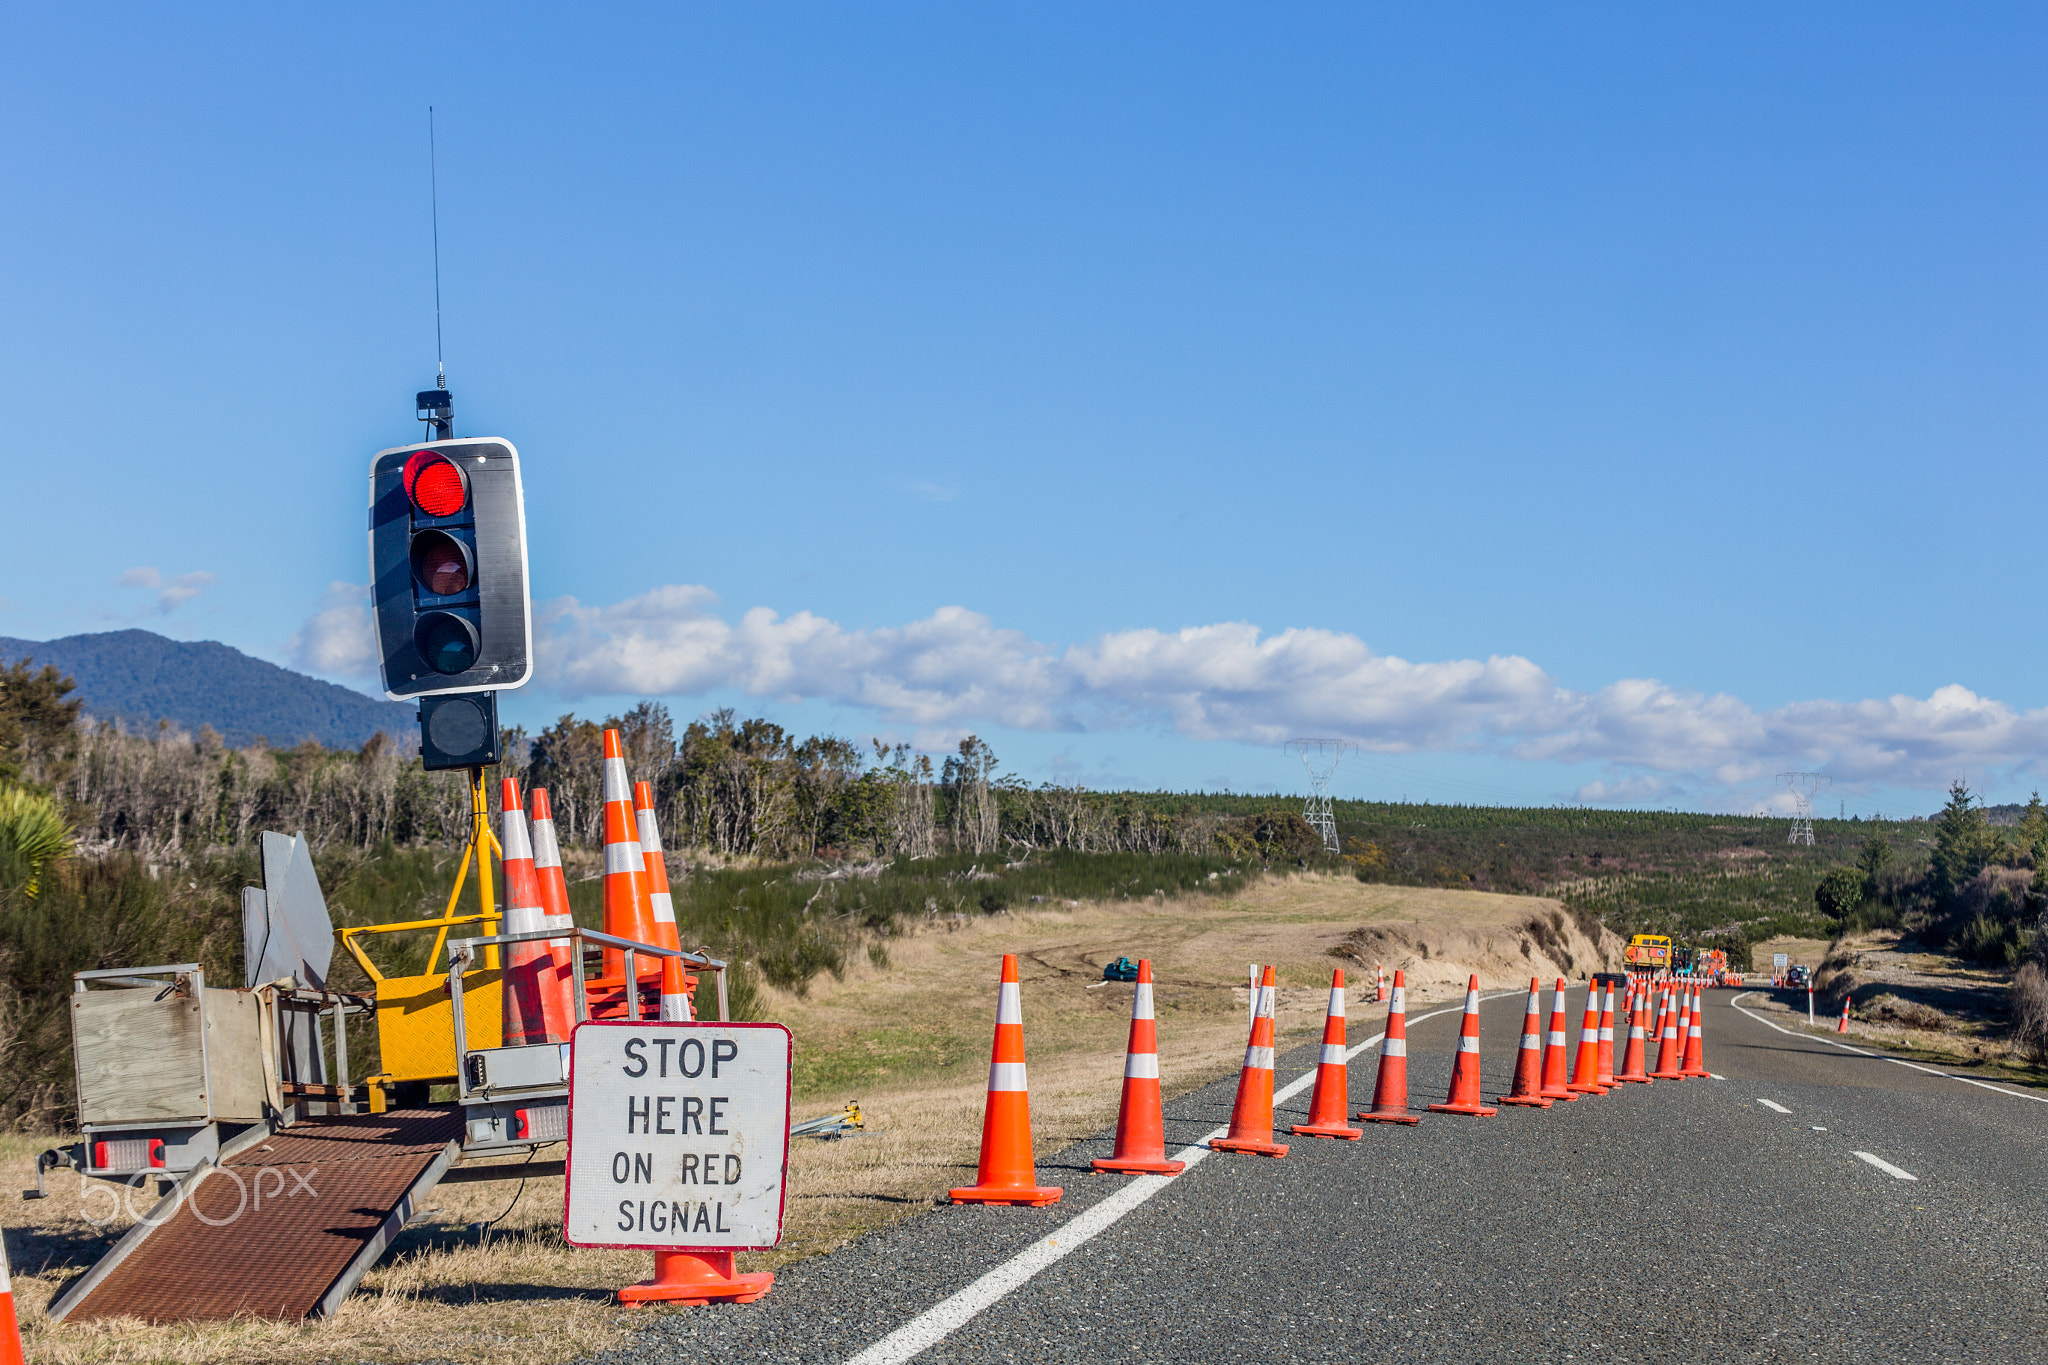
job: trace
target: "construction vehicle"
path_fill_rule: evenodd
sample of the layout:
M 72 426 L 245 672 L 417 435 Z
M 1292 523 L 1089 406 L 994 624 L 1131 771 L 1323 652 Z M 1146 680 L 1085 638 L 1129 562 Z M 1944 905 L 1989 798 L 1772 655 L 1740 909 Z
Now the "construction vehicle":
M 1663 971 L 1673 968 L 1673 941 L 1667 936 L 1648 934 L 1633 935 L 1624 952 L 1624 959 L 1630 968 L 1641 971 Z
M 42 1197 L 46 1173 L 63 1168 L 102 1182 L 138 1221 L 87 1273 L 69 1282 L 47 1308 L 51 1320 L 130 1316 L 156 1321 L 252 1317 L 295 1319 L 332 1314 L 442 1182 L 561 1174 L 565 1162 L 535 1157 L 568 1137 L 568 1039 L 505 1047 L 499 953 L 511 945 L 547 941 L 569 955 L 575 1019 L 658 1017 L 659 982 L 646 968 L 666 956 L 716 981 L 717 1019 L 729 1019 L 724 961 L 577 928 L 499 935 L 487 871 L 477 879 L 482 913 L 454 915 L 461 877 L 441 918 L 343 929 L 337 937 L 372 981 L 370 993 L 331 990 L 327 977 L 335 937 L 303 838 L 263 834 L 264 886 L 244 893 L 246 981 L 235 989 L 211 985 L 193 962 L 84 972 L 74 975 L 72 1030 L 83 1142 L 41 1154 L 32 1198 Z M 416 975 L 385 974 L 362 945 L 379 935 L 434 931 L 429 969 Z M 380 1068 L 364 1080 L 353 1080 L 346 1023 L 358 1015 L 374 1018 Z M 493 848 L 477 778 L 477 824 L 468 855 L 482 871 Z M 585 979 L 607 949 L 624 960 L 623 982 Z M 477 936 L 451 939 L 449 931 L 469 927 Z

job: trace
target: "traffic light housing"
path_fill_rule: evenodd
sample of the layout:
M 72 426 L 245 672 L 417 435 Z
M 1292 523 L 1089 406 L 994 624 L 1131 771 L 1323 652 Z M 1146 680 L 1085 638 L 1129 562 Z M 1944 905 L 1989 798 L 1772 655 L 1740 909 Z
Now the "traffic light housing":
M 467 769 L 495 765 L 500 759 L 501 731 L 498 722 L 495 690 L 472 693 L 422 696 L 419 703 L 422 767 L 427 771 Z
M 386 694 L 395 699 L 517 688 L 531 677 L 531 613 L 522 494 L 517 452 L 509 442 L 493 437 L 417 443 L 378 452 L 370 473 L 369 550 L 379 655 Z

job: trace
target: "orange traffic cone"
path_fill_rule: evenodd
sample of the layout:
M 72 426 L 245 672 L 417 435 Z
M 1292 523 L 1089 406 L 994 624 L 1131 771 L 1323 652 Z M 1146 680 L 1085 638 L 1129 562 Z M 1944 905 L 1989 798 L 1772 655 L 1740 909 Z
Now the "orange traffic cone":
M 501 1009 L 504 1043 L 513 1046 L 566 1042 L 574 1025 L 573 987 L 558 966 L 548 940 L 507 945 Z M 507 934 L 541 933 L 547 929 L 526 819 L 513 778 L 501 780 L 502 853 L 505 893 L 505 930 Z
M 604 813 L 603 929 L 606 934 L 640 943 L 661 946 L 654 927 L 646 889 L 645 862 L 638 840 L 637 821 L 618 731 L 607 728 L 603 733 Z M 605 983 L 618 982 L 623 993 L 623 951 L 607 948 L 602 959 Z M 659 965 L 648 956 L 636 955 L 636 974 L 658 977 Z
M 1110 1173 L 1149 1173 L 1173 1175 L 1185 1170 L 1185 1162 L 1166 1159 L 1164 1140 L 1162 1096 L 1159 1079 L 1152 975 L 1149 959 L 1139 959 L 1125 1066 L 1123 1088 L 1113 1156 L 1092 1161 L 1095 1170 Z
M 1387 985 L 1385 969 L 1383 964 L 1378 964 L 1376 969 L 1377 973 L 1377 982 L 1375 1003 L 1385 1003 L 1387 999 Z
M 566 930 L 574 926 L 557 836 L 546 789 L 532 788 L 529 793 L 531 808 L 531 839 L 545 928 Z M 570 940 L 550 940 L 550 944 L 560 955 L 569 952 Z M 564 955 L 562 965 L 565 970 L 570 966 Z
M 1278 1159 L 1285 1156 L 1290 1146 L 1273 1142 L 1274 1022 L 1275 968 L 1266 966 L 1258 989 L 1254 994 L 1254 1016 L 1228 1135 L 1208 1141 L 1211 1150 L 1262 1155 Z
M 1336 969 L 1333 976 L 1318 1066 L 1308 1122 L 1290 1127 L 1293 1134 L 1348 1140 L 1361 1140 L 1362 1130 L 1349 1127 L 1346 1122 L 1348 1099 L 1345 984 L 1342 969 Z
M 0 1365 L 25 1365 L 25 1356 L 11 1286 L 11 1275 L 4 1244 L 4 1238 L 0 1238 Z
M 1851 1004 L 1853 996 L 1845 995 L 1844 1005 L 1838 1023 L 1837 1034 L 1846 1034 L 1850 1013 Z
M 770 1272 L 735 1274 L 733 1252 L 694 1251 L 654 1251 L 654 1278 L 618 1290 L 619 1300 L 628 1306 L 654 1302 L 677 1302 L 691 1307 L 722 1301 L 752 1303 L 768 1293 L 776 1277 Z
M 1568 1089 L 1567 1046 L 1567 1020 L 1566 981 L 1557 977 L 1552 998 L 1552 1009 L 1543 1060 L 1543 1083 L 1540 1093 L 1544 1098 L 1575 1102 L 1580 1096 Z
M 1614 1074 L 1615 1006 L 1613 987 L 1610 981 L 1603 994 L 1598 1036 L 1596 1081 L 1610 1089 L 1617 1085 Z
M 1573 1079 L 1566 1088 L 1580 1095 L 1605 1095 L 1608 1089 L 1598 1081 L 1599 1015 L 1598 987 L 1589 981 L 1587 1004 L 1582 1024 L 1573 1070 Z
M 1711 1073 L 1703 1065 L 1703 1039 L 1701 1018 L 1704 1000 L 1703 991 L 1696 988 L 1688 1025 L 1688 1035 L 1685 1042 L 1684 1063 L 1681 1069 L 1681 1074 L 1690 1078 L 1711 1078 Z
M 1408 1112 L 1406 1069 L 1405 998 L 1405 975 L 1398 969 L 1394 976 L 1372 1106 L 1354 1115 L 1359 1120 L 1413 1125 L 1419 1123 L 1419 1117 Z
M 1525 1023 L 1518 1055 L 1515 1077 L 1511 1093 L 1498 1098 L 1497 1103 L 1541 1108 L 1550 1107 L 1552 1100 L 1543 1097 L 1540 981 L 1532 977 L 1525 1015 Z
M 1647 1005 L 1640 993 L 1636 992 L 1630 1017 L 1630 1029 L 1622 1069 L 1616 1078 L 1619 1082 L 1653 1084 L 1646 1071 L 1646 1033 L 1644 1022 L 1647 1011 Z
M 1445 1102 L 1428 1106 L 1429 1111 L 1480 1117 L 1497 1115 L 1497 1110 L 1481 1103 L 1479 1043 L 1479 999 L 1477 977 L 1474 973 L 1469 980 L 1461 1031 L 1449 1091 Z
M 643 873 L 657 947 L 681 948 L 673 907 L 672 895 L 665 865 L 665 857 L 653 803 L 651 783 L 644 781 L 634 783 L 633 794 L 637 835 L 643 858 Z
M 1664 993 L 1661 1012 L 1662 1024 L 1660 1028 L 1657 1066 L 1648 1074 L 1655 1079 L 1681 1079 L 1679 1068 L 1681 1063 L 1677 1038 L 1677 1017 L 1672 1005 L 1669 990 Z
M 1062 1188 L 1037 1186 L 1031 1134 L 1017 957 L 1007 953 L 1002 960 L 998 1004 L 977 1181 L 974 1186 L 952 1189 L 948 1196 L 956 1203 L 1044 1206 L 1060 1200 Z
M 1681 983 L 1678 988 L 1676 1010 L 1676 1035 L 1678 1042 L 1678 1065 L 1682 1070 L 1684 1054 L 1690 1019 L 1690 1004 L 1689 985 Z

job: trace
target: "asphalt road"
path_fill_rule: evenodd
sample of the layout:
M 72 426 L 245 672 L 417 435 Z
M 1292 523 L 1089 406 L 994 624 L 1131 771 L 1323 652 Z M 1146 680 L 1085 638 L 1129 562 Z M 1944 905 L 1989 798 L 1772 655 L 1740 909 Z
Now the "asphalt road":
M 1062 1255 L 1056 1245 L 1131 1201 L 1128 1178 L 1093 1175 L 1087 1161 L 1109 1150 L 1108 1134 L 1040 1163 L 1040 1180 L 1066 1186 L 1064 1201 L 1047 1210 L 944 1207 L 788 1270 L 759 1304 L 693 1310 L 660 1320 L 607 1361 L 883 1362 L 1086 1361 L 1794 1361 L 2037 1362 L 2048 1358 L 2048 1104 L 1786 1034 L 1734 1007 L 1738 992 L 1709 992 L 1705 1062 L 1724 1079 L 1655 1083 L 1540 1111 L 1506 1108 L 1489 1120 L 1425 1114 L 1417 1127 L 1367 1125 L 1360 1143 L 1297 1138 L 1284 1161 L 1213 1153 Z M 1410 1024 L 1411 1104 L 1442 1098 L 1459 1018 L 1455 1011 Z M 1516 994 L 1484 1004 L 1482 1055 L 1489 1097 L 1508 1088 L 1525 997 Z M 1228 1123 L 1234 1077 L 1168 1104 L 1169 1151 Z M 960 1325 L 931 1309 L 994 1271 L 1009 1290 Z M 1376 1047 L 1350 1064 L 1353 1106 L 1372 1092 Z M 1353 1044 L 1380 1030 L 1380 1009 L 1353 1003 Z M 1282 1054 L 1281 1084 L 1311 1068 L 1312 1047 Z M 1280 1127 L 1306 1117 L 1307 1089 L 1281 1105 Z M 1052 1263 L 1027 1276 L 1012 1259 L 1019 1255 Z

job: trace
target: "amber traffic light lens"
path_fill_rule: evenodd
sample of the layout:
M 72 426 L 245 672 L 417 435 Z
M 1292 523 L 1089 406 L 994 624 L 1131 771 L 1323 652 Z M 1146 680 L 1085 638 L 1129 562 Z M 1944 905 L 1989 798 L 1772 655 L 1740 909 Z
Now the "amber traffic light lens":
M 410 552 L 413 569 L 418 582 L 429 592 L 443 597 L 467 592 L 473 580 L 473 566 L 469 549 L 455 538 L 440 530 L 431 530 L 416 536 L 411 543 Z
M 436 452 L 418 451 L 409 458 L 404 469 L 403 480 L 408 496 L 419 510 L 429 516 L 446 517 L 460 512 L 468 500 L 467 478 L 458 466 Z

